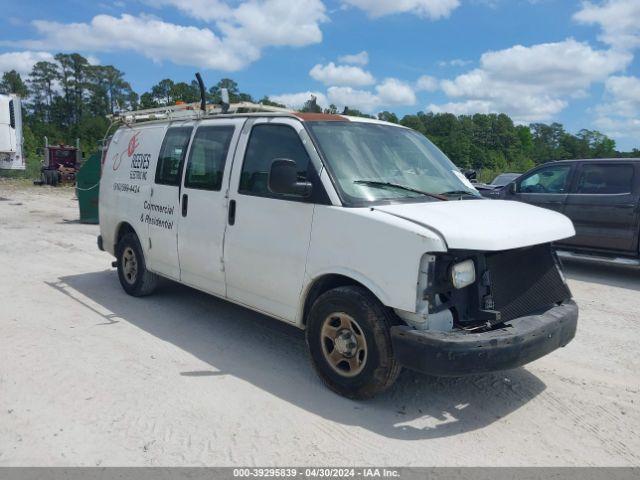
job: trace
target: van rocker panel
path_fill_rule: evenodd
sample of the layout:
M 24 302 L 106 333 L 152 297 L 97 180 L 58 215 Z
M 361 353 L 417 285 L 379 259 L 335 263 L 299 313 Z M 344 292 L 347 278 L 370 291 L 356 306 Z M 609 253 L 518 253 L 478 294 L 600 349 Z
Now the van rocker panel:
M 568 300 L 540 314 L 521 317 L 505 323 L 504 327 L 485 332 L 476 333 L 460 330 L 449 332 L 419 331 L 407 326 L 397 326 L 390 328 L 394 352 L 399 363 L 408 368 L 436 376 L 459 376 L 511 369 L 527 364 L 569 343 L 575 335 L 578 316 L 578 308 L 574 301 Z

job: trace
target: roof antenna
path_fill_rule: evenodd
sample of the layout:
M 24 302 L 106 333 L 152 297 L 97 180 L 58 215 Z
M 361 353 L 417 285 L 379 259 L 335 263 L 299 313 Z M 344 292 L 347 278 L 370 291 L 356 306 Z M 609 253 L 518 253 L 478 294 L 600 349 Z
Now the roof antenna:
M 222 113 L 227 113 L 229 109 L 230 105 L 230 101 L 228 89 L 226 88 L 221 88 L 220 91 L 221 101 Z
M 206 96 L 204 83 L 201 76 L 199 72 L 195 72 L 197 73 L 195 74 L 199 87 L 200 92 L 201 100 L 200 108 L 203 112 L 206 111 Z

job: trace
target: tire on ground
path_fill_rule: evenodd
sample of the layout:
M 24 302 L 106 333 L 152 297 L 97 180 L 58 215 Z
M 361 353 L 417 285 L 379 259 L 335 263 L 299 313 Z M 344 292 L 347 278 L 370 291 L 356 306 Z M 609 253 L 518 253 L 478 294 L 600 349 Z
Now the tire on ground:
M 333 391 L 348 398 L 361 400 L 373 397 L 392 386 L 401 371 L 401 367 L 394 358 L 389 328 L 396 322 L 390 311 L 380 303 L 374 295 L 361 286 L 344 286 L 327 291 L 314 302 L 307 319 L 306 342 L 313 366 L 324 383 Z M 354 319 L 364 335 L 367 349 L 366 360 L 361 371 L 354 376 L 348 377 L 337 373 L 326 358 L 322 345 L 325 340 L 322 334 L 323 323 L 335 313 L 344 313 Z
M 117 264 L 118 276 L 121 284 L 126 293 L 133 296 L 139 297 L 151 294 L 155 289 L 157 285 L 159 276 L 147 270 L 143 252 L 136 233 L 130 232 L 122 236 L 116 247 Z M 133 253 L 136 263 L 136 274 L 132 281 L 127 280 L 125 276 L 125 270 L 123 257 L 128 248 Z

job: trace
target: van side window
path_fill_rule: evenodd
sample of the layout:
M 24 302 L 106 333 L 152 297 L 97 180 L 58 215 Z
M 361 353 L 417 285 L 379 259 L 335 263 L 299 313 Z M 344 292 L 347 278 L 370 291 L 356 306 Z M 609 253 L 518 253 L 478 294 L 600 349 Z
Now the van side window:
M 167 130 L 161 149 L 156 169 L 155 184 L 173 185 L 178 186 L 181 179 L 181 166 L 184 160 L 192 130 L 192 127 L 175 127 Z
M 634 170 L 632 165 L 625 165 L 621 164 L 611 165 L 583 164 L 580 173 L 576 190 L 576 193 L 585 194 L 618 194 L 631 193 Z
M 185 187 L 199 189 L 220 191 L 227 154 L 234 130 L 234 126 L 208 126 L 198 128 L 195 134 L 190 151 L 185 180 Z
M 260 124 L 253 127 L 246 151 L 240 179 L 239 192 L 251 195 L 277 197 L 281 196 L 270 192 L 268 188 L 268 177 L 272 162 L 276 159 L 289 159 L 295 161 L 297 165 L 298 177 L 299 181 L 306 181 L 308 168 L 310 159 L 298 134 L 292 127 L 286 125 Z

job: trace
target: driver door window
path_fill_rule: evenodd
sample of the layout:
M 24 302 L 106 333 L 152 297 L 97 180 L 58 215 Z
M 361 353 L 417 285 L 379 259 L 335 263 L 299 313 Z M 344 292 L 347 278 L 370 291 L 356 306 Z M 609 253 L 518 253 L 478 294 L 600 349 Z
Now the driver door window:
M 541 169 L 519 182 L 518 193 L 531 194 L 563 194 L 567 192 L 569 178 L 569 174 L 571 169 L 571 165 L 558 165 Z
M 259 124 L 253 127 L 247 148 L 240 178 L 239 192 L 243 194 L 278 198 L 283 196 L 270 192 L 268 188 L 269 171 L 272 163 L 275 159 L 284 158 L 295 161 L 298 169 L 298 181 L 307 181 L 308 169 L 310 160 L 297 132 L 291 126 L 276 124 Z

